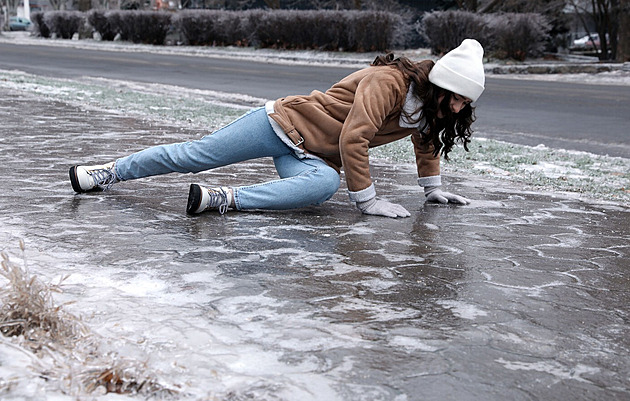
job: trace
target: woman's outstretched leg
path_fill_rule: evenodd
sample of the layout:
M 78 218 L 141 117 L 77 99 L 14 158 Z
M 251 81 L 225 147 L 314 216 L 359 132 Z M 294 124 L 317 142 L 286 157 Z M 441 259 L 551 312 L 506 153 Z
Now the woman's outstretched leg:
M 70 179 L 73 189 L 77 192 L 85 192 L 95 189 L 106 189 L 116 182 L 175 172 L 184 173 L 195 173 L 250 159 L 269 156 L 274 157 L 292 152 L 277 136 L 270 125 L 264 108 L 257 108 L 222 128 L 198 140 L 152 147 L 103 165 L 85 166 L 74 166 L 70 168 Z

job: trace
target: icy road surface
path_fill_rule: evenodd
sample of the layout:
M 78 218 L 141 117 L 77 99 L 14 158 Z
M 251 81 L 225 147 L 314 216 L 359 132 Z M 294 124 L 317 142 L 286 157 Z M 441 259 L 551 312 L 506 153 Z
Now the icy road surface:
M 204 400 L 487 400 L 627 400 L 630 393 L 630 275 L 630 210 L 626 204 L 589 204 L 572 197 L 522 191 L 511 184 L 460 175 L 448 177 L 449 189 L 475 199 L 469 207 L 426 206 L 410 165 L 376 165 L 373 174 L 379 193 L 411 210 L 412 218 L 396 219 L 363 216 L 348 201 L 344 189 L 323 206 L 288 212 L 184 215 L 188 183 L 229 184 L 251 183 L 274 177 L 270 161 L 256 161 L 197 175 L 169 175 L 119 184 L 106 193 L 74 194 L 66 176 L 70 164 L 107 161 L 153 144 L 187 140 L 206 133 L 96 110 L 89 111 L 14 91 L 0 91 L 1 249 L 16 256 L 19 238 L 25 239 L 29 270 L 48 282 L 68 274 L 63 294 L 54 294 L 58 303 L 74 301 L 63 308 L 80 317 L 120 356 L 140 361 L 164 383 L 180 391 L 177 399 Z M 0 344 L 0 397 L 5 400 L 39 399 L 43 389 L 48 400 L 73 400 L 85 394 L 63 394 L 63 380 L 42 380 L 39 374 L 46 364 L 6 340 Z M 135 395 L 90 394 L 100 400 L 143 399 Z

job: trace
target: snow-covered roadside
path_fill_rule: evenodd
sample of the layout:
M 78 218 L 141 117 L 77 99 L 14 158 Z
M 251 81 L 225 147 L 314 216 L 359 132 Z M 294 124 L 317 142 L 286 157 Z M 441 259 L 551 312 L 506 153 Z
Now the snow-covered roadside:
M 25 92 L 68 103 L 87 109 L 104 110 L 169 123 L 175 127 L 182 126 L 210 130 L 229 122 L 251 106 L 263 104 L 265 99 L 211 91 L 196 90 L 162 85 L 151 85 L 105 79 L 83 78 L 73 80 L 46 78 L 15 71 L 0 71 L 0 87 Z M 444 163 L 444 171 L 448 174 L 472 174 L 516 182 L 527 187 L 550 191 L 570 193 L 591 200 L 630 203 L 630 159 L 610 157 L 581 152 L 550 149 L 543 146 L 531 147 L 480 138 L 475 138 L 468 153 L 459 147 L 451 153 L 451 161 Z M 395 143 L 372 150 L 372 156 L 394 163 L 415 163 L 410 142 L 400 141 Z

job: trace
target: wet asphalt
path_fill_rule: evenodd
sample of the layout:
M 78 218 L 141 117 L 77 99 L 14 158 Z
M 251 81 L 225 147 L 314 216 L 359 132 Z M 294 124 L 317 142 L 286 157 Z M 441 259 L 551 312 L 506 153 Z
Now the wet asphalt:
M 168 271 L 171 277 L 211 268 L 225 281 L 239 284 L 216 295 L 210 318 L 242 326 L 257 317 L 259 334 L 243 341 L 263 344 L 263 337 L 278 339 L 263 345 L 285 356 L 286 370 L 308 357 L 326 362 L 310 374 L 332 380 L 338 399 L 455 400 L 626 400 L 630 398 L 630 213 L 629 205 L 598 204 L 567 195 L 539 192 L 510 183 L 462 175 L 446 175 L 448 189 L 473 199 L 472 205 L 462 207 L 425 204 L 412 166 L 375 163 L 372 174 L 379 194 L 411 210 L 411 218 L 391 219 L 361 215 L 347 199 L 344 188 L 323 206 L 283 212 L 207 213 L 193 218 L 185 215 L 188 185 L 193 182 L 221 185 L 240 185 L 274 178 L 271 161 L 254 161 L 196 175 L 168 175 L 118 184 L 109 191 L 75 195 L 67 178 L 67 168 L 76 163 L 106 162 L 151 145 L 185 140 L 207 134 L 132 117 L 88 110 L 0 88 L 0 190 L 1 226 L 4 238 L 24 237 L 28 248 L 37 254 L 80 255 L 82 265 L 106 268 L 123 266 L 130 271 Z M 267 305 L 264 314 L 254 303 L 243 309 L 230 309 L 226 300 L 243 296 L 243 291 L 276 300 L 279 306 Z M 298 315 L 316 322 L 323 340 L 311 348 L 285 345 L 290 339 L 307 344 L 311 338 Z M 177 286 L 168 290 L 177 296 Z

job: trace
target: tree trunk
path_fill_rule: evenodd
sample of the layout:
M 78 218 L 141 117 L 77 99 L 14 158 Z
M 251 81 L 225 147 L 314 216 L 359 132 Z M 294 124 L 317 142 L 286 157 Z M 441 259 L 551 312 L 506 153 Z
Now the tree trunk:
M 616 60 L 620 62 L 626 62 L 630 61 L 630 0 L 619 0 L 618 25 L 618 33 L 617 56 Z

